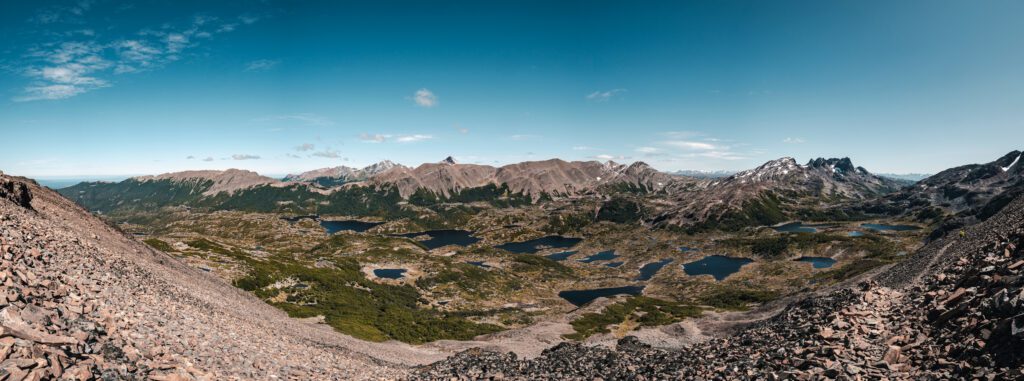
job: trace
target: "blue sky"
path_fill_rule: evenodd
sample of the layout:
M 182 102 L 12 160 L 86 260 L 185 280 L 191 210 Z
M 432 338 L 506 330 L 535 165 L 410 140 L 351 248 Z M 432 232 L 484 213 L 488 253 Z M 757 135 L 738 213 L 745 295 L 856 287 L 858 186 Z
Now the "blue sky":
M 748 168 L 778 157 L 846 156 L 875 172 L 933 172 L 956 165 L 993 160 L 1024 142 L 1024 105 L 1024 1 L 713 1 L 705 2 L 555 1 L 377 1 L 360 3 L 284 1 L 244 2 L 181 1 L 126 2 L 97 0 L 73 2 L 4 2 L 0 7 L 0 29 L 5 41 L 0 50 L 0 171 L 37 177 L 145 174 L 191 169 L 245 168 L 274 175 L 336 165 L 363 166 L 386 158 L 410 166 L 451 156 L 463 162 L 494 164 L 546 159 L 645 161 L 662 170 Z

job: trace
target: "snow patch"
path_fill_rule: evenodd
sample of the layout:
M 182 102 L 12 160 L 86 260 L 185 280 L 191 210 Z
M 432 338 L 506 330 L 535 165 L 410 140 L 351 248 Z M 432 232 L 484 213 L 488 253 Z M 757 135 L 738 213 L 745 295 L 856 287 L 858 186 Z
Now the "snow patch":
M 1024 156 L 1024 154 L 1019 154 L 1017 158 L 1008 166 L 1007 167 L 1003 167 L 1001 171 L 1006 172 L 1015 165 L 1016 165 L 1019 160 L 1020 160 L 1021 156 Z

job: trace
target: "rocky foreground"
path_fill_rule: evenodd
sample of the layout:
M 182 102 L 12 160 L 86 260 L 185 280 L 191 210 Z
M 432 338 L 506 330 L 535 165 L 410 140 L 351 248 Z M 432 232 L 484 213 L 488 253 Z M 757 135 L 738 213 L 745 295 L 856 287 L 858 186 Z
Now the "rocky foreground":
M 908 260 L 851 289 L 843 289 L 795 303 L 776 316 L 745 328 L 732 337 L 716 339 L 677 350 L 655 349 L 630 336 L 619 341 L 616 348 L 590 347 L 572 343 L 562 343 L 535 359 L 521 360 L 514 355 L 470 350 L 422 369 L 413 380 L 524 379 L 624 380 L 787 379 L 806 380 L 829 379 L 918 379 L 999 380 L 1024 379 L 1024 276 L 1024 198 L 1020 198 L 992 218 L 961 233 L 928 245 Z
M 0 174 L 0 381 L 55 379 L 78 380 L 239 380 L 307 380 L 396 379 L 407 373 L 407 364 L 423 357 L 407 348 L 365 343 L 317 326 L 301 323 L 239 290 L 117 232 L 66 199 L 29 181 Z

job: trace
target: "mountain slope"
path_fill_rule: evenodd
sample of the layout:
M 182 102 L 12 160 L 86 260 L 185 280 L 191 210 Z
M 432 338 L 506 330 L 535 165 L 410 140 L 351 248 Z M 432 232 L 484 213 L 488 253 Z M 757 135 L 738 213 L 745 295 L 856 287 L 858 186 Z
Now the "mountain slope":
M 567 342 L 545 351 L 540 357 L 521 361 L 513 354 L 467 351 L 422 369 L 413 379 L 441 379 L 466 375 L 482 378 L 498 375 L 513 379 L 549 380 L 566 379 L 919 379 L 1006 380 L 1024 378 L 1024 296 L 1019 294 L 1024 287 L 1024 197 L 1019 197 L 995 217 L 967 229 L 962 237 L 952 237 L 933 242 L 902 263 L 853 288 L 843 288 L 801 298 L 770 318 L 752 323 L 737 332 L 675 349 L 652 348 L 635 337 L 622 338 L 614 349 Z
M 558 159 L 517 163 L 499 167 L 471 164 L 459 164 L 449 158 L 438 163 L 427 163 L 414 168 L 394 168 L 371 178 L 369 182 L 379 185 L 395 185 L 403 197 L 408 197 L 421 188 L 439 195 L 448 196 L 461 190 L 489 185 L 507 184 L 512 192 L 536 196 L 543 194 L 569 196 L 595 190 L 601 186 L 625 183 L 653 191 L 662 189 L 674 179 L 640 162 L 627 166 L 612 162 L 580 161 L 569 162 Z
M 360 169 L 343 166 L 324 168 L 309 171 L 294 175 L 289 173 L 282 181 L 289 182 L 298 182 L 315 184 L 324 187 L 328 188 L 354 182 L 364 181 L 375 175 L 382 173 L 392 168 L 401 166 L 388 160 L 385 160 Z
M 803 208 L 817 208 L 848 201 L 869 199 L 898 190 L 900 186 L 897 181 L 873 175 L 862 167 L 855 167 L 849 159 L 828 159 L 820 158 L 811 160 L 805 165 L 799 165 L 793 158 L 785 157 L 767 162 L 756 168 L 739 172 L 730 176 L 698 183 L 689 190 L 674 192 L 674 205 L 664 210 L 653 222 L 658 225 L 682 226 L 692 229 L 713 228 L 734 229 L 742 227 L 773 224 L 793 218 L 797 210 Z
M 890 194 L 876 200 L 870 200 L 858 207 L 867 212 L 897 216 L 929 223 L 938 223 L 942 224 L 933 234 L 933 238 L 990 217 L 1007 205 L 1011 200 L 1024 193 L 1024 161 L 1020 160 L 1024 154 L 1020 151 L 1012 151 L 989 163 L 965 165 L 940 172 L 898 192 Z
M 80 378 L 140 379 L 145 378 L 175 380 L 210 379 L 374 379 L 399 377 L 405 370 L 399 363 L 414 364 L 434 355 L 394 344 L 373 345 L 292 319 L 282 312 L 204 272 L 196 270 L 163 253 L 154 250 L 113 229 L 58 194 L 25 179 L 0 175 L 0 220 L 3 288 L 9 296 L 0 308 L 0 322 L 6 334 L 25 340 L 12 347 L 9 336 L 0 340 L 4 360 L 2 374 L 65 375 Z

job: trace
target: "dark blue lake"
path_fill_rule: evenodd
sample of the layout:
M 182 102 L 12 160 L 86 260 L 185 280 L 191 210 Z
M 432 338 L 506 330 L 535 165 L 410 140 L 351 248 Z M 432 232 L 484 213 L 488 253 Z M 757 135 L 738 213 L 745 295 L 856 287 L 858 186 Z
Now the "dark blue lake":
M 811 263 L 813 268 L 817 269 L 824 268 L 828 268 L 834 265 L 837 262 L 834 259 L 825 257 L 801 257 L 796 260 L 798 261 Z
M 700 251 L 698 250 L 700 249 L 683 246 L 678 249 L 682 252 L 693 252 Z
M 636 280 L 640 281 L 644 281 L 649 280 L 659 271 L 666 265 L 674 261 L 671 257 L 657 262 L 648 263 L 644 265 L 639 269 L 640 273 Z
M 325 229 L 328 234 L 333 234 L 337 232 L 344 231 L 364 232 L 369 229 L 382 224 L 379 222 L 368 222 L 353 220 L 347 220 L 331 221 L 321 220 L 320 225 Z
M 645 286 L 623 286 L 625 287 L 604 288 L 584 290 L 577 290 L 563 291 L 558 294 L 560 297 L 577 306 L 581 306 L 601 297 L 608 297 L 618 295 L 641 295 Z
M 718 255 L 711 255 L 700 260 L 684 264 L 683 267 L 685 273 L 692 276 L 701 275 L 712 275 L 717 281 L 721 281 L 730 275 L 739 271 L 741 267 L 752 262 L 750 259 L 724 256 Z
M 487 265 L 485 262 L 481 261 L 470 261 L 465 263 L 469 263 L 468 264 L 483 268 L 489 268 L 492 266 Z
M 553 260 L 558 261 L 562 261 L 577 253 L 577 251 L 562 251 L 564 252 L 559 252 L 548 255 L 546 257 Z
M 610 263 L 606 263 L 605 266 L 612 268 L 617 268 L 624 264 L 624 262 L 608 262 Z
M 579 238 L 575 238 L 558 236 L 548 236 L 521 242 L 508 242 L 494 247 L 514 253 L 521 254 L 533 254 L 539 251 L 547 248 L 566 249 L 571 248 L 583 240 Z
M 579 262 L 586 263 L 591 263 L 597 261 L 607 260 L 611 260 L 619 257 L 614 250 L 607 250 L 588 256 L 583 259 L 578 260 Z
M 862 224 L 861 226 L 865 228 L 874 230 L 879 231 L 909 231 L 920 230 L 920 227 L 909 225 L 898 225 L 876 224 Z
M 778 232 L 791 233 L 816 233 L 819 228 L 831 227 L 833 225 L 825 224 L 805 224 L 801 222 L 793 222 L 773 227 L 773 229 Z
M 434 230 L 423 232 L 402 234 L 397 236 L 405 237 L 416 240 L 430 250 L 449 245 L 468 246 L 481 240 L 472 236 L 472 232 L 463 230 Z M 417 237 L 427 235 L 429 238 L 425 240 L 417 240 Z
M 405 269 L 374 269 L 373 271 L 374 275 L 380 278 L 394 279 L 398 279 L 402 278 L 407 270 Z

